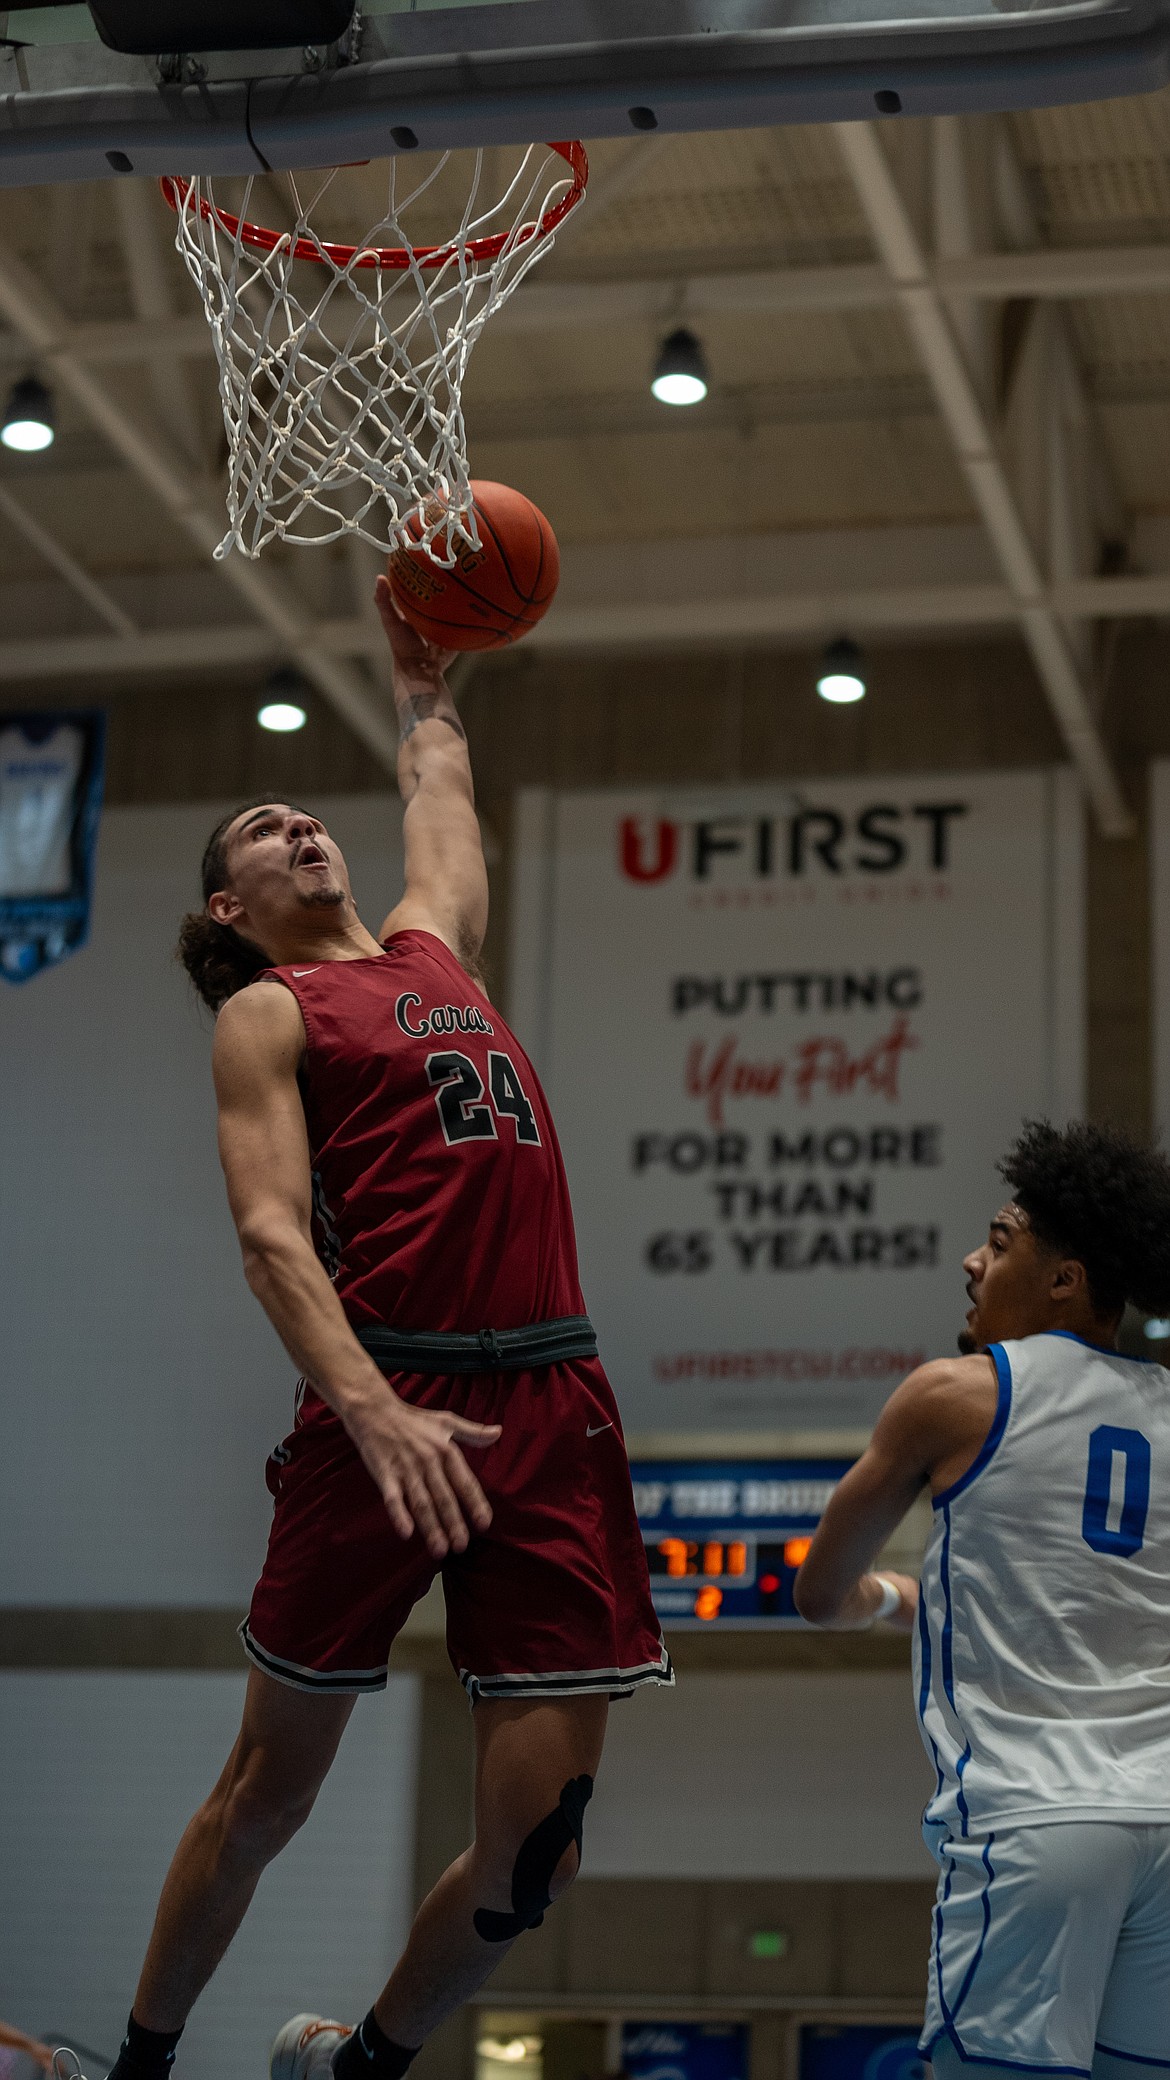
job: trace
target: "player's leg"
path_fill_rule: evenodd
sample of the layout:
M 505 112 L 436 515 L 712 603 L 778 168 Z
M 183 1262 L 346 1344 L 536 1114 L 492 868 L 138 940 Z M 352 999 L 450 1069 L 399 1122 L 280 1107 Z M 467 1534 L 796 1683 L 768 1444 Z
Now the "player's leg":
M 513 1942 L 570 1883 L 578 1871 L 581 1816 L 601 1756 L 608 1706 L 605 1696 L 479 1703 L 475 1709 L 476 1757 L 475 1836 L 470 1848 L 449 1868 L 420 1907 L 404 1953 L 373 2011 L 381 2032 L 395 2043 L 412 2049 L 486 1980 Z
M 601 1367 L 584 1362 L 486 1382 L 464 1411 L 478 1421 L 502 1421 L 502 1434 L 490 1457 L 491 1528 L 463 1555 L 450 1556 L 443 1570 L 450 1656 L 476 1703 L 476 1840 L 442 1877 L 420 1909 L 402 1958 L 374 2007 L 354 2034 L 298 2016 L 279 2033 L 273 2051 L 273 2080 L 323 2080 L 332 2060 L 335 2080 L 399 2080 L 424 2038 L 486 1980 L 515 1938 L 576 1875 L 584 1807 L 602 1749 L 609 1696 L 673 1678 L 652 1601 L 617 1408 Z M 541 1695 L 572 1682 L 571 1697 Z
M 1126 1829 L 1136 1846 L 1139 1869 L 1118 1938 L 1098 2021 L 1092 2080 L 1166 2080 L 1170 2072 L 1170 1826 L 1151 1825 Z
M 254 1669 L 250 1672 L 241 1732 L 217 1784 L 184 1833 L 166 1878 L 132 2012 L 134 2020 L 144 2031 L 172 2034 L 181 2030 L 196 1999 L 221 1960 L 243 1918 L 263 1870 L 304 1823 L 333 1760 L 355 1700 L 352 1696 L 317 1695 L 297 1690 Z
M 486 1980 L 515 1940 L 572 1881 L 578 1871 L 583 1814 L 603 1745 L 608 1699 L 603 1695 L 564 1699 L 479 1702 L 475 1710 L 476 1756 L 475 1833 L 471 1847 L 451 1865 L 419 1908 L 405 1950 L 384 1990 L 355 2032 L 310 2016 L 297 2016 L 278 2034 L 272 2052 L 272 2080 L 400 2080 L 426 2037 Z
M 931 2051 L 930 2064 L 935 2080 L 970 2080 L 973 2071 L 983 2080 L 1020 2080 L 1020 2066 L 980 2060 L 975 2067 L 962 2059 L 952 2044 L 943 2039 Z M 1097 2050 L 1091 2069 L 1091 2080 L 1165 2080 L 1170 2060 L 1152 2063 L 1128 2058 L 1122 2059 Z
M 1099 2050 L 1095 2053 L 1092 2069 L 1092 2080 L 1164 2080 L 1170 2065 L 1170 2058 L 1151 2062 L 1129 2057 L 1121 2058 Z
M 934 2080 L 971 2080 L 972 2071 L 976 2072 L 981 2080 L 1020 2080 L 1020 2070 L 1018 2066 L 980 2059 L 974 2068 L 963 2059 L 952 2043 L 945 2039 L 937 2042 L 930 2054 L 930 2064 Z

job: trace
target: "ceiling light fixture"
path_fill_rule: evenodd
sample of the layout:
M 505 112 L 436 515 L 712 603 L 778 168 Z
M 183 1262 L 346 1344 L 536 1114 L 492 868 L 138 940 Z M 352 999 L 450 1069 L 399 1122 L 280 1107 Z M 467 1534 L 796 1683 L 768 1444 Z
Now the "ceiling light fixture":
M 824 653 L 821 672 L 817 680 L 817 691 L 823 699 L 836 704 L 846 704 L 858 701 L 866 694 L 866 683 L 862 674 L 863 656 L 859 646 L 849 638 L 842 637 L 829 644 Z
M 53 444 L 55 436 L 53 395 L 37 377 L 27 377 L 17 382 L 12 389 L 0 428 L 0 439 L 7 448 L 18 453 L 34 453 L 43 451 Z
M 303 727 L 307 719 L 306 711 L 298 705 L 281 702 L 267 703 L 259 710 L 257 719 L 261 727 L 274 733 L 292 733 Z
M 284 665 L 273 672 L 267 683 L 264 702 L 258 711 L 257 720 L 263 729 L 276 733 L 292 733 L 303 727 L 307 719 L 307 711 L 302 702 L 304 681 L 295 669 Z
M 659 402 L 674 406 L 689 406 L 702 401 L 708 394 L 709 382 L 707 366 L 702 346 L 697 337 L 685 327 L 672 332 L 662 343 L 651 384 L 652 393 Z

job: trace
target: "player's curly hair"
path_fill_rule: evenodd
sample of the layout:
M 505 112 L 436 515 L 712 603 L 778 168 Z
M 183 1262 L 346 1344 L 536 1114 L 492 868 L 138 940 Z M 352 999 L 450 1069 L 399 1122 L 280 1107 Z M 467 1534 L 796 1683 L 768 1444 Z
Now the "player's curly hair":
M 284 799 L 277 791 L 256 796 L 234 808 L 217 823 L 206 844 L 201 865 L 201 881 L 204 909 L 188 913 L 182 920 L 175 956 L 186 970 L 197 993 L 213 1012 L 218 1012 L 224 1003 L 272 964 L 268 956 L 231 927 L 222 926 L 208 915 L 206 905 L 213 894 L 229 885 L 225 840 L 228 829 L 241 814 Z
M 1150 1316 L 1170 1314 L 1170 1160 L 1158 1150 L 1142 1145 L 1120 1129 L 1078 1122 L 1059 1129 L 1043 1119 L 1024 1122 L 1023 1131 L 998 1167 L 1040 1242 L 1083 1263 L 1093 1304 L 1102 1317 L 1119 1315 L 1128 1299 Z

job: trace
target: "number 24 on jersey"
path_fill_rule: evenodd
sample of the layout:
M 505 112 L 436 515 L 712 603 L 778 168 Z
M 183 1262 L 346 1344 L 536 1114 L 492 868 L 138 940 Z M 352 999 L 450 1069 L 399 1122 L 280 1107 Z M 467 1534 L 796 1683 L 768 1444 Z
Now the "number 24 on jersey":
M 518 1144 L 542 1145 L 536 1116 L 509 1055 L 493 1051 L 488 1054 L 488 1090 L 475 1064 L 466 1055 L 451 1050 L 427 1056 L 426 1074 L 433 1088 L 445 1140 L 451 1146 L 474 1140 L 498 1140 L 498 1121 L 512 1119 Z

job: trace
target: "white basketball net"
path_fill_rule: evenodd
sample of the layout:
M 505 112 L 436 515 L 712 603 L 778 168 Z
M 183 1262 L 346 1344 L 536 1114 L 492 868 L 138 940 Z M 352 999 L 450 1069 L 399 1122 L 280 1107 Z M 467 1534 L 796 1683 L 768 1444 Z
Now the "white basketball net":
M 386 212 L 358 247 L 331 245 L 311 229 L 310 219 L 338 174 L 317 175 L 307 203 L 289 175 L 295 225 L 278 235 L 247 222 L 254 181 L 249 181 L 238 216 L 217 205 L 210 177 L 162 184 L 177 216 L 177 246 L 199 289 L 214 339 L 229 452 L 228 531 L 215 553 L 220 559 L 234 547 L 254 559 L 272 539 L 321 545 L 355 534 L 386 552 L 403 543 L 409 518 L 424 512 L 422 541 L 436 561 L 450 566 L 461 544 L 479 547 L 472 511 L 461 390 L 469 356 L 485 324 L 552 243 L 556 227 L 583 196 L 587 167 L 579 146 L 531 146 L 499 200 L 484 198 L 484 153 L 478 152 L 459 230 L 441 245 L 415 246 L 408 222 L 449 161 L 446 153 L 424 178 L 402 178 L 405 160 L 389 161 Z

